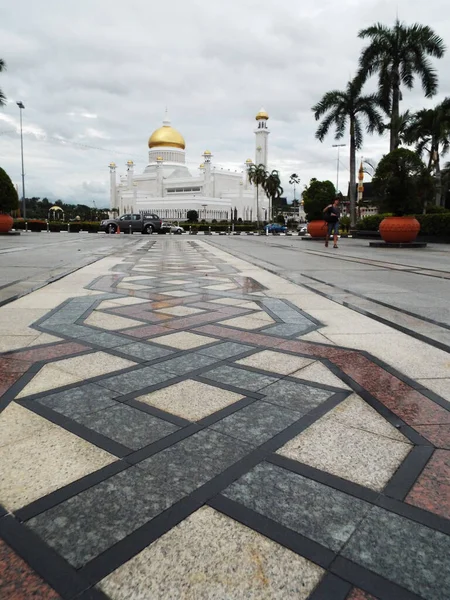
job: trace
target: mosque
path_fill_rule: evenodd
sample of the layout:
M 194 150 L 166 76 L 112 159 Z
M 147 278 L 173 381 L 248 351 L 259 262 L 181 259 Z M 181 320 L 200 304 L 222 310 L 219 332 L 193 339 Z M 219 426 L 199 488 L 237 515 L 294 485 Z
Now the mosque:
M 162 126 L 154 131 L 148 141 L 148 164 L 142 174 L 135 174 L 133 161 L 128 161 L 126 165 L 127 170 L 117 183 L 115 162 L 110 164 L 110 209 L 117 208 L 120 215 L 130 213 L 150 214 L 155 213 L 165 220 L 186 220 L 188 210 L 197 210 L 200 219 L 208 221 L 217 220 L 257 220 L 256 187 L 248 181 L 248 168 L 253 163 L 253 159 L 246 159 L 242 172 L 227 171 L 214 165 L 212 152 L 207 150 L 203 153 L 198 175 L 192 175 L 186 164 L 186 145 L 183 137 L 172 125 L 166 113 Z M 269 130 L 267 124 L 270 115 L 262 108 L 256 115 L 257 126 L 255 130 L 255 164 L 268 166 L 268 142 Z M 265 194 L 260 189 L 259 196 L 259 220 L 267 220 L 269 202 Z

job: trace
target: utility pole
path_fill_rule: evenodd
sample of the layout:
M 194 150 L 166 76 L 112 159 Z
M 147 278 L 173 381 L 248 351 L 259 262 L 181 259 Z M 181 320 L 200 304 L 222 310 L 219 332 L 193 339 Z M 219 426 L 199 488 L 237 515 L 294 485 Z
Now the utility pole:
M 340 158 L 340 148 L 346 146 L 346 144 L 335 144 L 331 147 L 336 148 L 338 148 L 337 161 L 337 171 L 336 190 L 336 194 L 340 193 L 339 192 L 339 178 Z
M 21 147 L 21 153 L 22 175 L 22 216 L 25 220 L 26 216 L 26 212 L 25 189 L 25 183 L 24 164 L 23 141 L 22 113 L 22 111 L 25 107 L 22 101 L 18 101 L 17 104 L 20 110 L 20 125 Z

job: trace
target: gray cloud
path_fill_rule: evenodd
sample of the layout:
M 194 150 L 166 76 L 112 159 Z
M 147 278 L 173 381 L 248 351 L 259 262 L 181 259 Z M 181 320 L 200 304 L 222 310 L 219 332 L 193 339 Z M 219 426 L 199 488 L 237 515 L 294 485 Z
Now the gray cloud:
M 247 157 L 254 157 L 254 115 L 262 105 L 270 112 L 270 167 L 280 169 L 288 195 L 293 195 L 286 181 L 294 170 L 306 184 L 312 176 L 336 180 L 336 153 L 332 134 L 322 145 L 313 138 L 316 127 L 310 107 L 328 90 L 343 88 L 355 71 L 362 42 L 357 39 L 357 30 L 377 20 L 392 24 L 397 9 L 389 0 L 342 0 L 302 1 L 247 0 L 246 4 L 231 0 L 225 3 L 173 0 L 163 3 L 133 0 L 121 5 L 99 0 L 65 4 L 55 0 L 22 0 L 21 8 L 26 20 L 13 11 L 3 12 L 0 24 L 1 54 L 8 64 L 8 71 L 0 76 L 0 86 L 11 101 L 0 113 L 0 163 L 16 182 L 20 182 L 20 147 L 16 99 L 24 102 L 26 194 L 107 205 L 108 197 L 108 163 L 113 159 L 123 171 L 128 157 L 136 161 L 136 170 L 141 172 L 146 165 L 148 136 L 160 124 L 167 104 L 173 123 L 186 137 L 188 165 L 195 171 L 206 148 L 212 150 L 217 166 L 238 171 Z M 429 24 L 450 44 L 450 17 L 445 0 L 398 0 L 399 18 Z M 433 100 L 424 100 L 420 86 L 405 94 L 404 109 L 432 105 L 450 92 L 450 51 L 438 64 L 441 94 Z M 378 160 L 387 149 L 387 138 L 366 137 L 362 155 Z M 341 182 L 348 178 L 348 147 L 341 151 Z M 368 89 L 374 89 L 375 81 L 370 81 Z

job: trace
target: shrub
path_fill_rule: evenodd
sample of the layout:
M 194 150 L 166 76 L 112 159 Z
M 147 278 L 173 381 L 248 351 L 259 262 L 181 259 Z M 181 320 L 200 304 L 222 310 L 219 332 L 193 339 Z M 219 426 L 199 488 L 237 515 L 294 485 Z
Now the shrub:
M 419 221 L 421 226 L 420 235 L 433 236 L 433 235 L 443 237 L 450 238 L 450 212 L 443 214 L 436 214 L 416 215 L 417 220 Z
M 197 211 L 195 210 L 188 210 L 187 213 L 186 218 L 187 216 L 187 221 L 191 223 L 198 222 L 198 220 L 199 216 Z
M 428 205 L 426 208 L 426 214 L 437 214 L 450 213 L 450 210 L 444 207 L 440 206 L 432 205 Z
M 344 216 L 340 218 L 340 226 L 343 232 L 344 232 L 348 233 L 351 223 L 351 218 L 347 216 Z
M 313 177 L 310 182 L 309 186 L 304 190 L 303 194 L 304 208 L 306 215 L 307 221 L 322 220 L 324 217 L 323 211 L 325 207 L 332 203 L 336 196 L 334 184 L 330 181 L 319 181 Z
M 0 213 L 9 213 L 19 208 L 19 202 L 17 192 L 10 178 L 6 172 L 0 167 Z
M 380 223 L 384 218 L 388 216 L 393 216 L 389 214 L 374 214 L 376 215 L 371 215 L 364 217 L 359 221 L 357 222 L 356 227 L 357 230 L 372 231 L 378 231 Z

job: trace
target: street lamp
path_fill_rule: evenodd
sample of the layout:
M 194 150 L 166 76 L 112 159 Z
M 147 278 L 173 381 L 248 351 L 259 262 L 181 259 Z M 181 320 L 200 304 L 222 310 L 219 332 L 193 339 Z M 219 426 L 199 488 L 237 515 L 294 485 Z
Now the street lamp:
M 336 193 L 339 193 L 339 171 L 340 159 L 339 161 L 340 155 L 340 148 L 346 146 L 346 144 L 335 144 L 331 147 L 338 148 L 337 163 L 337 178 L 336 189 Z
M 17 104 L 19 108 L 20 112 L 20 124 L 21 146 L 21 152 L 22 174 L 22 215 L 25 220 L 26 217 L 26 204 L 25 197 L 24 166 L 23 143 L 23 139 L 22 116 L 22 111 L 25 107 L 22 101 L 18 101 Z

